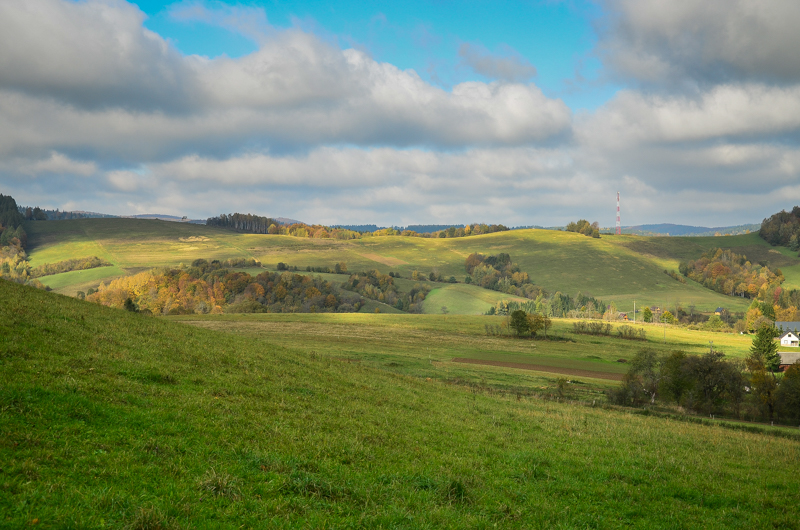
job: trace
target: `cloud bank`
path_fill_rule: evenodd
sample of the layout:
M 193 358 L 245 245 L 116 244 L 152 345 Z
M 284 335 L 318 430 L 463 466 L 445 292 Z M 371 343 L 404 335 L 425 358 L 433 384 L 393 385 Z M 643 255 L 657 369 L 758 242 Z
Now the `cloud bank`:
M 362 49 L 340 49 L 310 32 L 271 26 L 264 11 L 243 7 L 210 9 L 204 3 L 180 4 L 170 12 L 176 19 L 218 24 L 254 39 L 259 50 L 242 58 L 184 56 L 162 37 L 144 28 L 145 15 L 123 0 L 30 0 L 0 4 L 0 189 L 26 203 L 118 213 L 162 212 L 200 217 L 238 210 L 329 223 L 501 222 L 513 225 L 555 225 L 583 217 L 613 225 L 615 191 L 621 191 L 630 222 L 682 222 L 717 226 L 755 221 L 800 200 L 800 60 L 797 55 L 800 9 L 788 2 L 611 0 L 606 3 L 596 50 L 610 77 L 626 80 L 627 86 L 596 111 L 573 113 L 560 99 L 546 95 L 533 82 L 537 67 L 509 48 L 493 54 L 478 43 L 461 44 L 458 60 L 488 81 L 466 81 L 447 90 L 424 81 L 415 72 L 377 61 Z

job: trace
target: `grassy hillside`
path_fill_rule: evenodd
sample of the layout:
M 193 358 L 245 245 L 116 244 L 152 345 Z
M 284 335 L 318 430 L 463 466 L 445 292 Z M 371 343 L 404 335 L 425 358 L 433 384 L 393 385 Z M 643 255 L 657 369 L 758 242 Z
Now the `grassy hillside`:
M 329 266 L 342 261 L 353 271 L 377 268 L 383 272 L 396 271 L 408 278 L 415 269 L 425 273 L 435 270 L 447 277 L 464 278 L 464 259 L 472 252 L 491 254 L 507 252 L 534 281 L 548 290 L 575 294 L 580 291 L 608 301 L 616 301 L 622 310 L 631 310 L 635 301 L 637 306 L 691 304 L 706 312 L 721 305 L 735 311 L 747 309 L 748 300 L 716 294 L 691 281 L 683 284 L 664 274 L 663 269 L 677 269 L 679 261 L 696 258 L 711 247 L 719 246 L 745 253 L 754 262 L 767 261 L 783 270 L 790 288 L 800 287 L 800 260 L 786 249 L 773 249 L 755 234 L 728 237 L 680 238 L 605 235 L 597 240 L 579 234 L 544 230 L 520 230 L 457 239 L 428 239 L 400 237 L 375 237 L 352 241 L 303 239 L 286 236 L 242 234 L 204 226 L 151 220 L 115 219 L 87 219 L 73 221 L 28 223 L 31 262 L 34 266 L 70 258 L 96 255 L 113 263 L 117 267 L 95 272 L 94 282 L 154 266 L 175 266 L 198 258 L 221 259 L 252 256 L 273 269 L 279 261 L 298 266 Z M 452 312 L 483 313 L 496 297 L 472 290 L 440 284 L 441 290 L 433 294 L 434 300 L 426 304 L 427 310 L 437 314 L 445 304 Z M 41 280 L 62 293 L 72 295 L 81 286 L 83 291 L 91 282 L 84 281 L 87 275 L 63 275 L 48 276 Z
M 245 335 L 216 332 L 110 309 L 0 281 L 0 488 L 0 525 L 10 528 L 143 528 L 338 527 L 402 528 L 689 527 L 794 527 L 798 519 L 796 463 L 800 448 L 799 441 L 590 407 L 502 395 L 382 370 L 317 354 L 300 338 L 289 348 Z
M 745 528 L 795 525 L 799 511 L 793 501 L 798 484 L 794 469 L 800 445 L 797 441 L 594 408 L 485 393 L 338 360 L 311 351 L 301 338 L 289 349 L 244 335 L 219 333 L 97 306 L 0 281 L 0 408 L 3 526 L 17 528 L 36 522 L 40 527 L 221 528 L 247 526 L 296 527 L 509 527 L 596 526 L 609 527 L 720 526 Z
M 437 284 L 436 288 L 429 293 L 424 302 L 425 313 L 432 314 L 442 313 L 444 306 L 450 314 L 474 315 L 485 314 L 488 308 L 493 306 L 500 300 L 513 300 L 525 302 L 525 298 L 517 297 L 471 285 L 463 284 Z

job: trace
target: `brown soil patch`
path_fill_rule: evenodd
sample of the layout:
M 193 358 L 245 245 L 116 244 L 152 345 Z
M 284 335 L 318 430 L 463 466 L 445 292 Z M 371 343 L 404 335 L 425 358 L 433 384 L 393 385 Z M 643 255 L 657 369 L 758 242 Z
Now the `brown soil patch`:
M 604 372 L 597 372 L 586 370 L 565 368 L 523 363 L 505 362 L 463 358 L 454 358 L 453 362 L 511 368 L 540 371 L 545 372 L 610 380 L 618 381 L 622 379 L 623 374 L 619 374 Z
M 208 237 L 204 236 L 189 236 L 191 237 L 187 237 L 179 238 L 179 241 L 184 242 L 200 242 L 207 241 L 211 240 Z
M 386 257 L 375 254 L 359 254 L 363 257 L 379 263 L 381 263 L 390 266 L 406 265 L 408 263 L 402 260 L 396 258 Z

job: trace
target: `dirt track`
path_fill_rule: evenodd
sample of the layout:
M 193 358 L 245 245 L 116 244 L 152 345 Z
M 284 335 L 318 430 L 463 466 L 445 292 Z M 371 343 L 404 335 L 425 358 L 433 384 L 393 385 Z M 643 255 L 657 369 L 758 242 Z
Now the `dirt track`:
M 575 369 L 548 366 L 532 364 L 483 360 L 477 359 L 459 358 L 455 358 L 451 361 L 462 363 L 484 365 L 511 368 L 540 371 L 545 372 L 610 380 L 618 381 L 622 379 L 622 374 Z

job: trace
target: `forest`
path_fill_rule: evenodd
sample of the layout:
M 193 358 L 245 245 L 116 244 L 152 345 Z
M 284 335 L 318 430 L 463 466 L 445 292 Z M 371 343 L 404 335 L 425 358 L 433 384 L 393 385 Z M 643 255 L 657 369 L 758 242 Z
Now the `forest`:
M 751 264 L 744 255 L 717 248 L 704 253 L 698 260 L 683 262 L 679 265 L 680 273 L 710 289 L 731 296 L 740 296 L 764 301 L 768 300 L 778 302 L 784 291 L 780 286 L 785 279 L 779 268 L 773 272 L 767 265 Z
M 774 246 L 784 246 L 796 251 L 800 250 L 800 206 L 794 206 L 790 212 L 782 211 L 775 214 L 768 218 L 763 220 L 759 233 L 759 236 Z
M 394 282 L 394 277 L 390 274 L 383 274 L 376 270 L 352 274 L 348 280 L 342 283 L 342 288 L 359 294 L 365 297 L 382 302 L 399 310 L 411 313 L 422 313 L 422 306 L 427 294 L 432 289 L 424 284 L 417 283 L 408 293 L 400 293 Z
M 340 293 L 333 284 L 320 278 L 288 272 L 263 272 L 254 277 L 247 273 L 232 271 L 223 267 L 223 262 L 199 259 L 192 262 L 191 266 L 183 269 L 157 269 L 114 280 L 107 285 L 102 284 L 97 292 L 87 295 L 86 299 L 103 305 L 156 314 L 227 313 L 293 313 L 348 312 L 358 311 L 362 305 L 361 297 L 356 294 Z
M 528 273 L 521 271 L 519 266 L 513 262 L 510 255 L 506 253 L 488 256 L 478 253 L 472 253 L 465 259 L 465 270 L 467 274 L 466 283 L 471 283 L 481 287 L 517 296 L 534 299 L 542 295 L 544 291 L 541 287 L 534 285 L 531 281 Z
M 45 288 L 43 284 L 31 276 L 31 270 L 26 251 L 27 243 L 27 235 L 22 225 L 25 220 L 24 216 L 19 212 L 16 202 L 12 197 L 0 194 L 0 278 L 27 285 L 31 285 L 40 288 Z
M 25 218 L 18 210 L 16 202 L 13 197 L 0 194 L 0 246 L 17 245 L 24 249 L 27 245 L 27 235 L 22 227 Z

